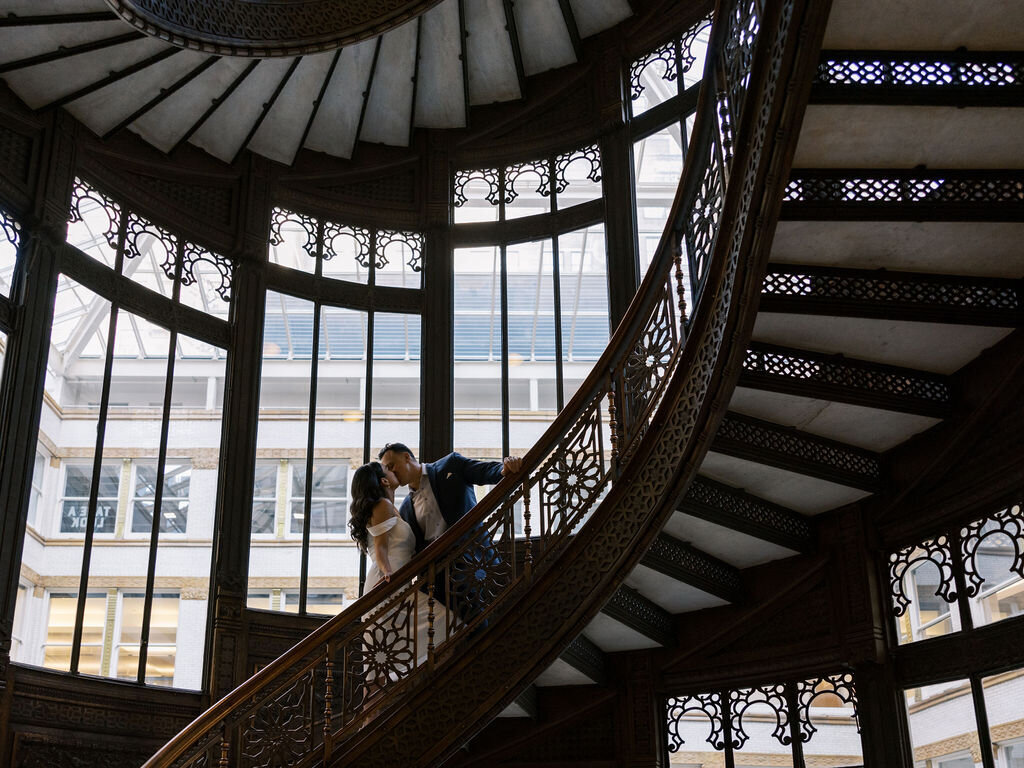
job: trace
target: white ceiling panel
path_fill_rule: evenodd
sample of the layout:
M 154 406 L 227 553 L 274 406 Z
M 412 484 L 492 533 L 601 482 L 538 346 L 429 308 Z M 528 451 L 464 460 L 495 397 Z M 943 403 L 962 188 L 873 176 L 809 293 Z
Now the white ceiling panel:
M 521 96 L 510 38 L 506 28 L 505 12 L 501 0 L 474 0 L 465 4 L 466 27 L 468 34 L 466 41 L 469 78 L 470 103 L 476 105 L 517 99 Z
M 70 103 L 67 109 L 97 134 L 103 135 L 160 93 L 161 88 L 168 87 L 186 75 L 209 58 L 209 54 L 183 50 L 174 55 L 89 95 Z
M 458 0 L 446 0 L 421 17 L 421 41 L 419 53 L 416 93 L 415 125 L 428 128 L 445 128 L 464 127 L 466 123 L 465 100 L 461 51 Z
M 669 519 L 663 530 L 670 535 L 710 555 L 739 568 L 745 568 L 796 555 L 795 551 L 699 518 L 676 511 Z
M 63 59 L 12 72 L 5 76 L 9 85 L 30 108 L 37 109 L 105 78 L 113 71 L 119 71 L 168 49 L 168 43 L 152 38 L 144 38 L 103 49 L 79 54 Z
M 393 146 L 408 146 L 413 104 L 415 68 L 419 21 L 414 20 L 383 35 L 381 41 L 381 47 L 369 92 L 365 117 L 359 138 L 364 141 L 381 143 Z
M 285 58 L 271 58 L 262 60 L 248 76 L 219 107 L 191 138 L 191 142 L 229 164 L 241 148 L 260 115 L 292 65 L 293 60 Z
M 289 166 L 293 161 L 324 81 L 337 52 L 330 52 L 303 57 L 296 69 L 274 103 L 273 107 L 250 142 L 249 148 L 253 151 Z
M 251 60 L 238 58 L 222 58 L 191 81 L 187 87 L 179 90 L 133 122 L 129 128 L 164 152 L 169 152 L 211 106 L 212 101 L 226 91 L 241 73 L 251 64 Z
M 525 74 L 530 75 L 567 65 L 575 62 L 575 55 L 570 36 L 560 9 L 558 0 L 516 0 L 513 6 L 515 22 L 522 55 Z
M 122 22 L 118 20 L 107 21 L 20 27 L 0 27 L 0 65 L 53 51 L 61 47 L 71 47 L 95 41 L 111 38 L 133 31 Z
M 350 157 L 355 143 L 359 120 L 378 41 L 374 39 L 343 49 L 306 142 L 308 148 L 341 157 Z
M 631 16 L 632 10 L 627 0 L 568 0 L 574 15 L 580 36 L 585 37 L 592 35 L 609 28 Z

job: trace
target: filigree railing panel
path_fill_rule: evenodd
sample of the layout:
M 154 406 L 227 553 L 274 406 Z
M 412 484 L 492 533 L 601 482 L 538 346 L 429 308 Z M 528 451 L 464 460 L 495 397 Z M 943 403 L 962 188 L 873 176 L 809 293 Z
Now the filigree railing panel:
M 750 166 L 761 162 L 771 110 L 751 107 L 753 139 L 744 152 L 746 170 L 731 174 L 718 113 L 720 92 L 728 93 L 731 125 L 740 126 L 741 102 L 752 89 L 750 71 L 760 41 L 761 5 L 754 0 L 723 0 L 709 42 L 704 84 L 685 171 L 662 242 L 642 287 L 594 370 L 542 438 L 525 456 L 520 477 L 504 480 L 442 538 L 381 584 L 215 705 L 146 764 L 148 768 L 204 758 L 218 739 L 234 758 L 262 760 L 271 754 L 277 766 L 317 765 L 344 745 L 375 736 L 367 724 L 400 715 L 416 728 L 423 717 L 401 708 L 440 675 L 466 672 L 464 646 L 474 642 L 491 623 L 513 620 L 537 579 L 553 577 L 570 545 L 593 538 L 602 569 L 613 569 L 627 539 L 608 530 L 608 519 L 641 529 L 653 506 L 647 502 L 620 512 L 616 481 L 627 469 L 636 474 L 634 456 L 650 450 L 655 441 L 670 440 L 681 455 L 699 431 L 696 413 L 703 405 L 726 334 L 734 284 L 740 269 L 740 243 L 755 184 Z M 491 174 L 459 171 L 455 178 L 455 205 L 466 202 L 469 185 L 481 185 L 489 202 L 498 202 L 499 190 Z M 556 158 L 555 189 L 569 165 L 581 164 L 590 183 L 600 179 L 600 161 L 595 148 Z M 728 200 L 739 200 L 728 242 L 718 242 Z M 255 723 L 274 736 L 266 746 L 255 747 L 243 733 Z M 786 0 L 774 36 L 785 38 L 794 0 Z M 667 494 L 667 478 L 645 485 L 644 494 Z M 690 279 L 696 319 L 690 323 L 684 281 Z M 763 80 L 763 93 L 775 93 L 777 68 Z M 769 55 L 782 60 L 783 46 L 777 40 Z M 289 718 L 282 713 L 282 701 L 296 709 Z M 580 577 L 583 589 L 593 590 L 593 579 Z M 742 185 L 741 192 L 729 192 L 733 177 Z M 577 590 L 577 582 L 563 581 L 564 590 Z M 493 644 L 496 653 L 505 641 L 500 635 Z M 658 417 L 671 404 L 672 418 Z M 312 745 L 304 756 L 298 744 Z M 569 598 L 574 611 L 580 600 Z

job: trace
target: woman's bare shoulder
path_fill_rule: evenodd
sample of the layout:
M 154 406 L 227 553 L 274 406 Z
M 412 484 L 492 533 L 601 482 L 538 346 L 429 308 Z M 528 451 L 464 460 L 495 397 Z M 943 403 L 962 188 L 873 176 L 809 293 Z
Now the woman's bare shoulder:
M 387 498 L 381 498 L 375 504 L 372 511 L 371 521 L 371 525 L 378 525 L 392 517 L 397 515 L 397 511 L 392 503 Z

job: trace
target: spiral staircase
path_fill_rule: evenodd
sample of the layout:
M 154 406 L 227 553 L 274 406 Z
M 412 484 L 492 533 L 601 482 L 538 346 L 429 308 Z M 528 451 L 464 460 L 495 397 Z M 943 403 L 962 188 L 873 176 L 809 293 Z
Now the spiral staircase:
M 539 736 L 568 732 L 589 710 L 623 694 L 621 674 L 637 658 L 650 677 L 712 655 L 720 636 L 692 637 L 684 626 L 697 611 L 705 625 L 734 620 L 733 608 L 753 615 L 765 596 L 757 585 L 762 566 L 789 558 L 794 575 L 820 563 L 817 515 L 869 503 L 880 518 L 929 489 L 997 419 L 1022 382 L 1024 159 L 1024 7 L 995 1 L 968 13 L 951 0 L 934 2 L 721 0 L 716 11 L 703 90 L 683 179 L 652 268 L 592 375 L 525 459 L 522 475 L 504 480 L 444 539 L 203 713 L 146 764 L 146 768 L 226 765 L 494 766 Z M 332 150 L 316 143 L 317 110 L 327 110 L 333 64 L 325 65 L 317 103 L 293 141 L 270 140 L 274 100 L 286 99 L 295 59 L 268 85 L 274 96 L 238 135 L 190 124 L 173 136 L 146 135 L 143 122 L 159 106 L 122 105 L 117 122 L 102 127 L 74 109 L 90 94 L 38 94 L 47 103 L 64 98 L 73 112 L 99 133 L 134 124 L 151 143 L 192 141 L 225 159 L 274 145 L 288 163 L 301 146 Z M 347 113 L 356 130 L 338 138 L 337 155 L 359 139 L 381 140 L 370 87 Z M 431 123 L 415 88 L 391 138 Z M 416 658 L 417 591 L 428 591 L 428 655 Z M 436 612 L 435 583 L 460 591 L 462 611 Z M 176 77 L 199 81 L 221 65 L 197 60 Z M 515 536 L 517 506 L 523 510 L 525 536 Z M 218 106 L 246 81 L 212 97 Z M 225 145 L 203 144 L 203 129 Z M 117 79 L 144 72 L 126 65 Z

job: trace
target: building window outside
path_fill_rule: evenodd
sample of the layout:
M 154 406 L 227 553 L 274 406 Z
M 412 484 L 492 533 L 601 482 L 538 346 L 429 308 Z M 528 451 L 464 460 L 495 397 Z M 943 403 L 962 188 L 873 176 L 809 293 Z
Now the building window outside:
M 60 533 L 84 535 L 87 527 L 89 501 L 93 471 L 93 461 L 81 462 L 65 462 L 63 494 L 61 505 Z M 96 510 L 93 531 L 98 534 L 114 534 L 117 518 L 119 489 L 121 474 L 121 461 L 103 461 L 100 467 Z
M 905 644 L 962 631 L 1024 614 L 1024 579 L 1020 575 L 1024 566 L 1024 515 L 1020 503 L 1013 503 L 990 511 L 984 516 L 956 529 L 950 530 L 890 553 L 888 561 L 892 607 L 899 644 Z M 957 579 L 962 579 L 966 589 L 957 589 Z
M 163 480 L 164 484 L 161 503 L 160 532 L 186 534 L 189 503 L 188 499 L 191 474 L 191 464 L 186 460 L 169 460 L 165 463 Z M 132 463 L 135 480 L 132 504 L 132 533 L 148 535 L 151 531 L 156 492 L 157 476 L 157 462 L 148 460 L 134 460 Z

